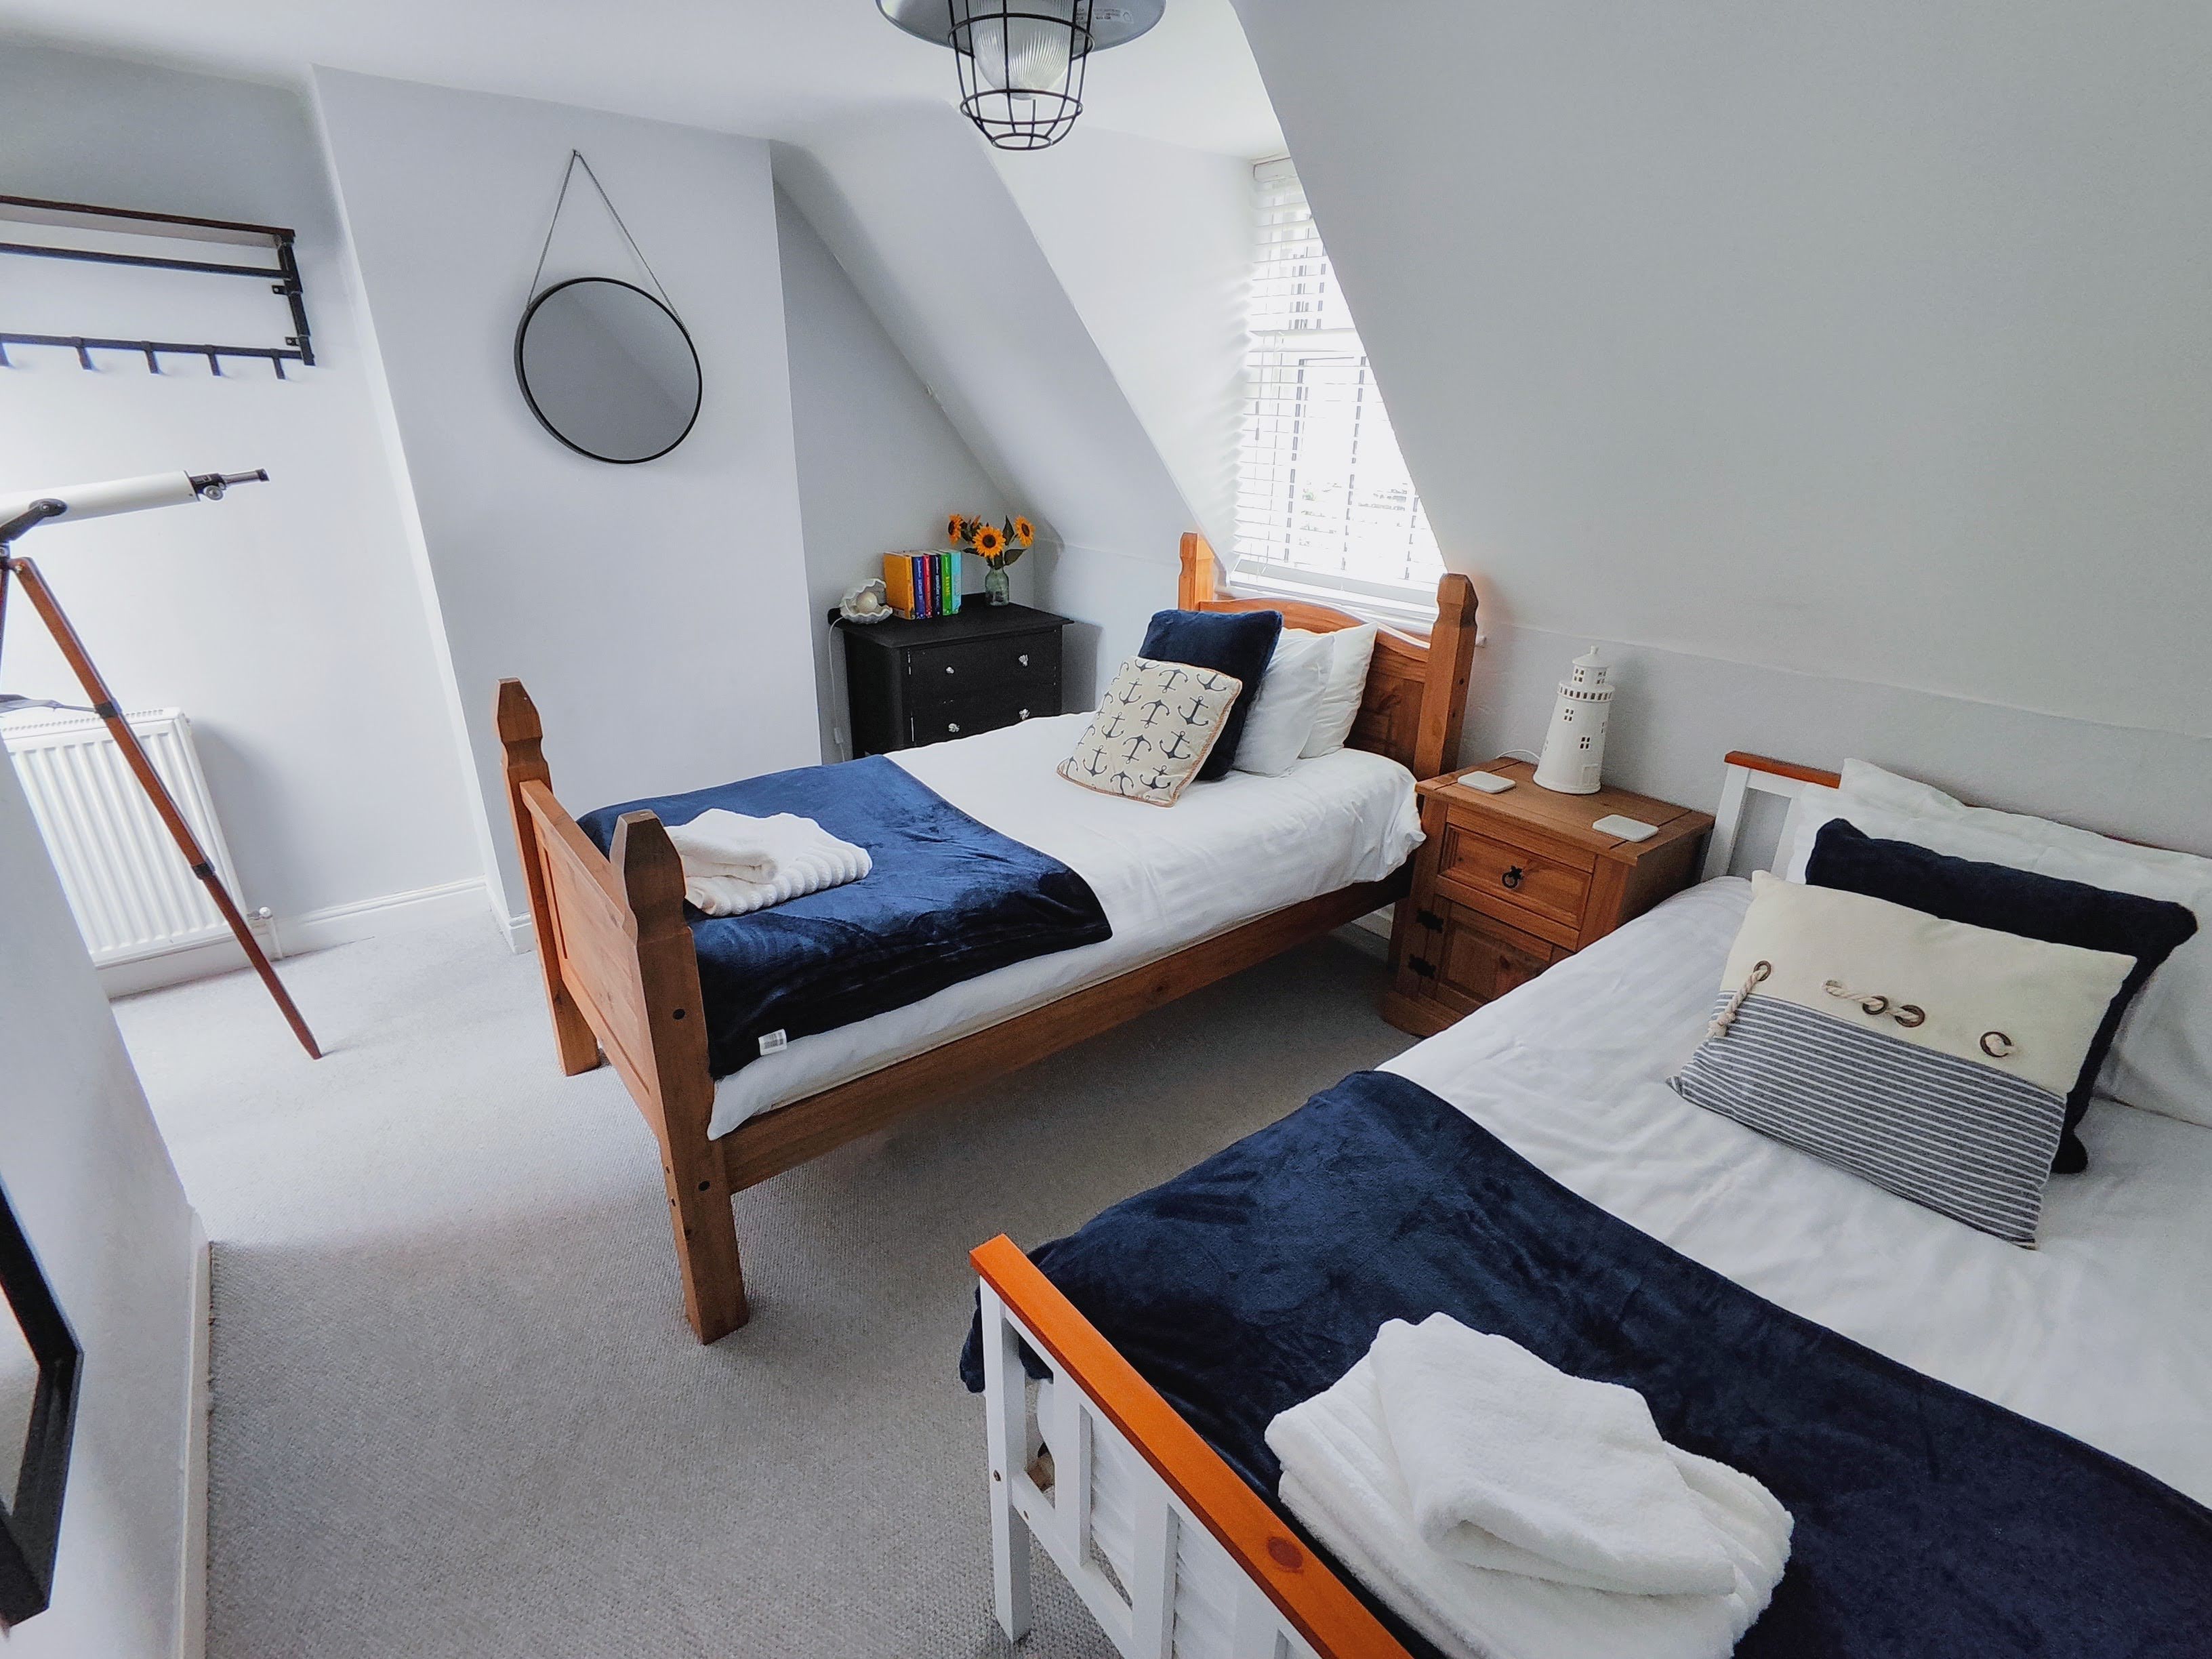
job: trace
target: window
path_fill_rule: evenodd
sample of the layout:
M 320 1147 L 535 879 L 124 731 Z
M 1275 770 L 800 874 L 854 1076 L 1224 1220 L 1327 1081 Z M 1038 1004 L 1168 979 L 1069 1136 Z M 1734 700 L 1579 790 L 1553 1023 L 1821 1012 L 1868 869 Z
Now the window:
M 1255 167 L 1256 242 L 1250 305 L 1246 411 L 1240 453 L 1234 586 L 1240 591 L 1290 596 L 1314 589 L 1366 598 L 1364 608 L 1399 615 L 1432 616 L 1434 586 L 1443 568 L 1437 546 L 1404 464 L 1362 344 L 1317 234 L 1302 186 L 1289 161 L 1278 159 Z

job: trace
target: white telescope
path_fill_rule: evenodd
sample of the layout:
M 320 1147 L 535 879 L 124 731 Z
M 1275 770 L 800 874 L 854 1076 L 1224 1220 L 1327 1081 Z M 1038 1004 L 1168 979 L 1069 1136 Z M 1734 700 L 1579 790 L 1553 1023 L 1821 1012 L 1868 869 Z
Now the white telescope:
M 37 521 L 84 520 L 189 502 L 197 500 L 220 500 L 232 484 L 267 480 L 265 470 L 228 474 L 211 473 L 196 475 L 176 471 L 31 491 L 0 492 L 0 526 L 10 525 L 42 501 L 59 502 L 60 511 L 40 514 Z

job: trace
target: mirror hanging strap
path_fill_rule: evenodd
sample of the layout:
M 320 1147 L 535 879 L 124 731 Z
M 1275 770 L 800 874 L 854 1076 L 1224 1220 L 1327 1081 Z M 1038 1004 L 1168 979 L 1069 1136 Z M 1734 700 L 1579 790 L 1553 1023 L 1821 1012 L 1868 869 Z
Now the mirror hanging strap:
M 544 268 L 564 202 L 576 170 L 580 167 L 668 313 L 680 320 L 680 314 L 588 161 L 578 149 L 572 148 L 562 180 L 528 289 L 528 298 L 534 299 L 539 294 Z

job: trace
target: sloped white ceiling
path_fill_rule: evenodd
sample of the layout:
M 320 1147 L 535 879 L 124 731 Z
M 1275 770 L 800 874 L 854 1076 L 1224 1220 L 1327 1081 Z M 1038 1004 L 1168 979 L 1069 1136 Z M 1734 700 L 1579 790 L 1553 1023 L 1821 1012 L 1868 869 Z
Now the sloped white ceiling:
M 957 95 L 950 53 L 897 32 L 867 0 L 382 0 L 349 4 L 339 0 L 9 0 L 4 25 L 66 44 L 144 56 L 182 67 L 301 83 L 310 64 L 473 90 L 498 92 L 770 138 L 791 137 L 805 125 L 908 98 L 951 103 Z M 1199 148 L 1249 155 L 1279 148 L 1279 135 L 1229 0 L 1172 0 L 1161 23 L 1139 40 L 1098 57 L 1091 65 L 1085 122 Z
M 2106 7 L 1933 5 L 1906 0 L 1799 8 L 1751 0 L 1628 7 L 1607 0 L 1430 0 L 1350 9 L 1322 0 L 1238 0 L 1238 9 L 1449 562 L 1477 575 L 1492 619 L 2154 729 L 2212 733 L 2212 685 L 2201 641 L 2212 611 L 2212 110 L 2201 70 L 2212 58 L 2212 10 L 2192 0 Z

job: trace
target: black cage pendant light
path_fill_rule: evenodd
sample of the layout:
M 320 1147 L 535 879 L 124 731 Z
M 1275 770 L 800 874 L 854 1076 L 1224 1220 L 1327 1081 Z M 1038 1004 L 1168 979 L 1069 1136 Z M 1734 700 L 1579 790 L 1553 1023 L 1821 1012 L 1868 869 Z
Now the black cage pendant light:
M 1042 149 L 1061 140 L 1079 114 L 1089 55 L 1136 38 L 1160 21 L 1165 0 L 877 0 L 882 13 L 903 31 L 951 48 L 956 58 L 963 112 L 996 148 L 1019 150 Z

